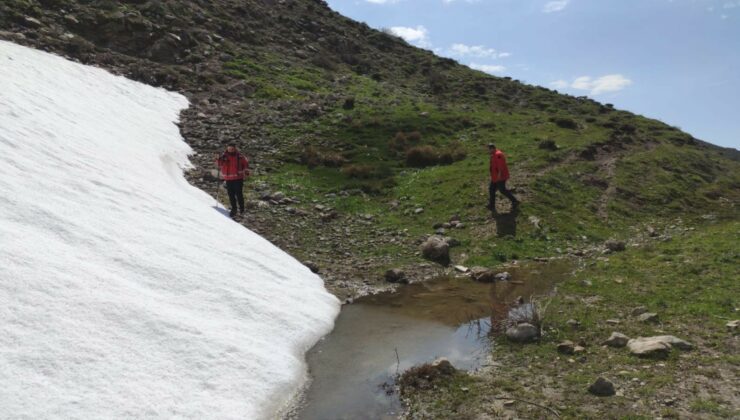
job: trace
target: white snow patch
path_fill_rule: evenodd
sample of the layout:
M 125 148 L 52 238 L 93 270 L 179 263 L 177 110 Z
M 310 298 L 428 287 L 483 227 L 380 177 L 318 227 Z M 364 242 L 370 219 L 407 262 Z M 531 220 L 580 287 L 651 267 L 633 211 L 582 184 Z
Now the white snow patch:
M 303 353 L 331 329 L 340 303 L 324 289 L 322 280 L 298 262 L 262 238 L 225 218 L 212 198 L 187 183 L 183 175 L 191 150 L 182 140 L 174 123 L 187 103 L 186 98 L 42 52 L 0 41 L 0 360 L 0 418 L 263 418 L 272 416 L 292 397 L 307 376 Z

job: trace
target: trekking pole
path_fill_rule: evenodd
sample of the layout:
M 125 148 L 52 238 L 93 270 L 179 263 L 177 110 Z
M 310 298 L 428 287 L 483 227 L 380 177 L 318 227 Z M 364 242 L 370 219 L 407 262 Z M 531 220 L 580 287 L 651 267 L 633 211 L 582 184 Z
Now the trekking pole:
M 219 161 L 217 160 L 218 173 L 217 178 L 217 186 L 216 197 L 217 203 L 220 203 L 220 196 L 221 176 L 221 171 Z

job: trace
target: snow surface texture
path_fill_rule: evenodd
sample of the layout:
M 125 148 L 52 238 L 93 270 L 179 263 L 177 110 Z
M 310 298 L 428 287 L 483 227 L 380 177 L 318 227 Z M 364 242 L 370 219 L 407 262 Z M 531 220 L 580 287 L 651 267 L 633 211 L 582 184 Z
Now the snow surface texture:
M 207 194 L 189 185 L 182 175 L 191 150 L 182 140 L 174 123 L 187 103 L 186 98 L 42 52 L 0 41 L 0 418 L 264 418 L 273 416 L 294 394 L 307 376 L 303 353 L 331 329 L 340 303 L 324 289 L 321 279 L 266 240 L 229 220 Z

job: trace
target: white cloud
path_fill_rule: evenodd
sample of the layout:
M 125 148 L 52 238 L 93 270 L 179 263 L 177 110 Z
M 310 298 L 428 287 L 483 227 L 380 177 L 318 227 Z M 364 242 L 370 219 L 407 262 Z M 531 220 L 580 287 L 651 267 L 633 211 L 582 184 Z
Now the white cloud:
M 429 42 L 427 29 L 423 25 L 418 25 L 416 28 L 410 27 L 397 26 L 384 29 L 384 31 L 391 34 L 399 37 L 403 39 L 407 42 L 422 47 L 428 47 L 432 44 Z
M 495 49 L 485 47 L 480 45 L 476 46 L 470 46 L 463 44 L 453 44 L 451 48 L 451 54 L 459 56 L 471 56 L 483 58 L 497 57 L 497 53 Z
M 469 66 L 470 68 L 492 74 L 496 73 L 500 73 L 506 70 L 505 66 L 497 65 L 479 64 L 475 63 L 471 63 Z
M 562 10 L 566 8 L 570 1 L 571 0 L 557 0 L 553 1 L 550 1 L 543 6 L 542 12 L 547 13 L 557 12 Z
M 595 96 L 604 93 L 620 91 L 632 84 L 632 81 L 620 74 L 611 74 L 595 78 L 588 76 L 582 76 L 575 79 L 570 83 L 564 80 L 557 80 L 549 84 L 554 88 L 561 89 L 570 88 L 576 90 L 581 90 L 588 91 L 590 95 Z

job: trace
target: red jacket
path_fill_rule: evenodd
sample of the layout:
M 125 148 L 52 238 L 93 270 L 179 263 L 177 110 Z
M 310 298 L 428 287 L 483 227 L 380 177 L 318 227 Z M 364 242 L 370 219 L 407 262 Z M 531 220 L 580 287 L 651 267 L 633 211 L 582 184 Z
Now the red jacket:
M 507 165 L 505 156 L 503 152 L 499 150 L 495 150 L 495 152 L 491 154 L 490 163 L 490 167 L 491 181 L 496 182 L 505 181 L 509 179 L 509 171 Z
M 248 160 L 242 154 L 237 151 L 232 153 L 226 152 L 216 159 L 216 163 L 219 168 L 222 179 L 226 181 L 243 180 L 245 176 L 249 176 L 249 167 Z

